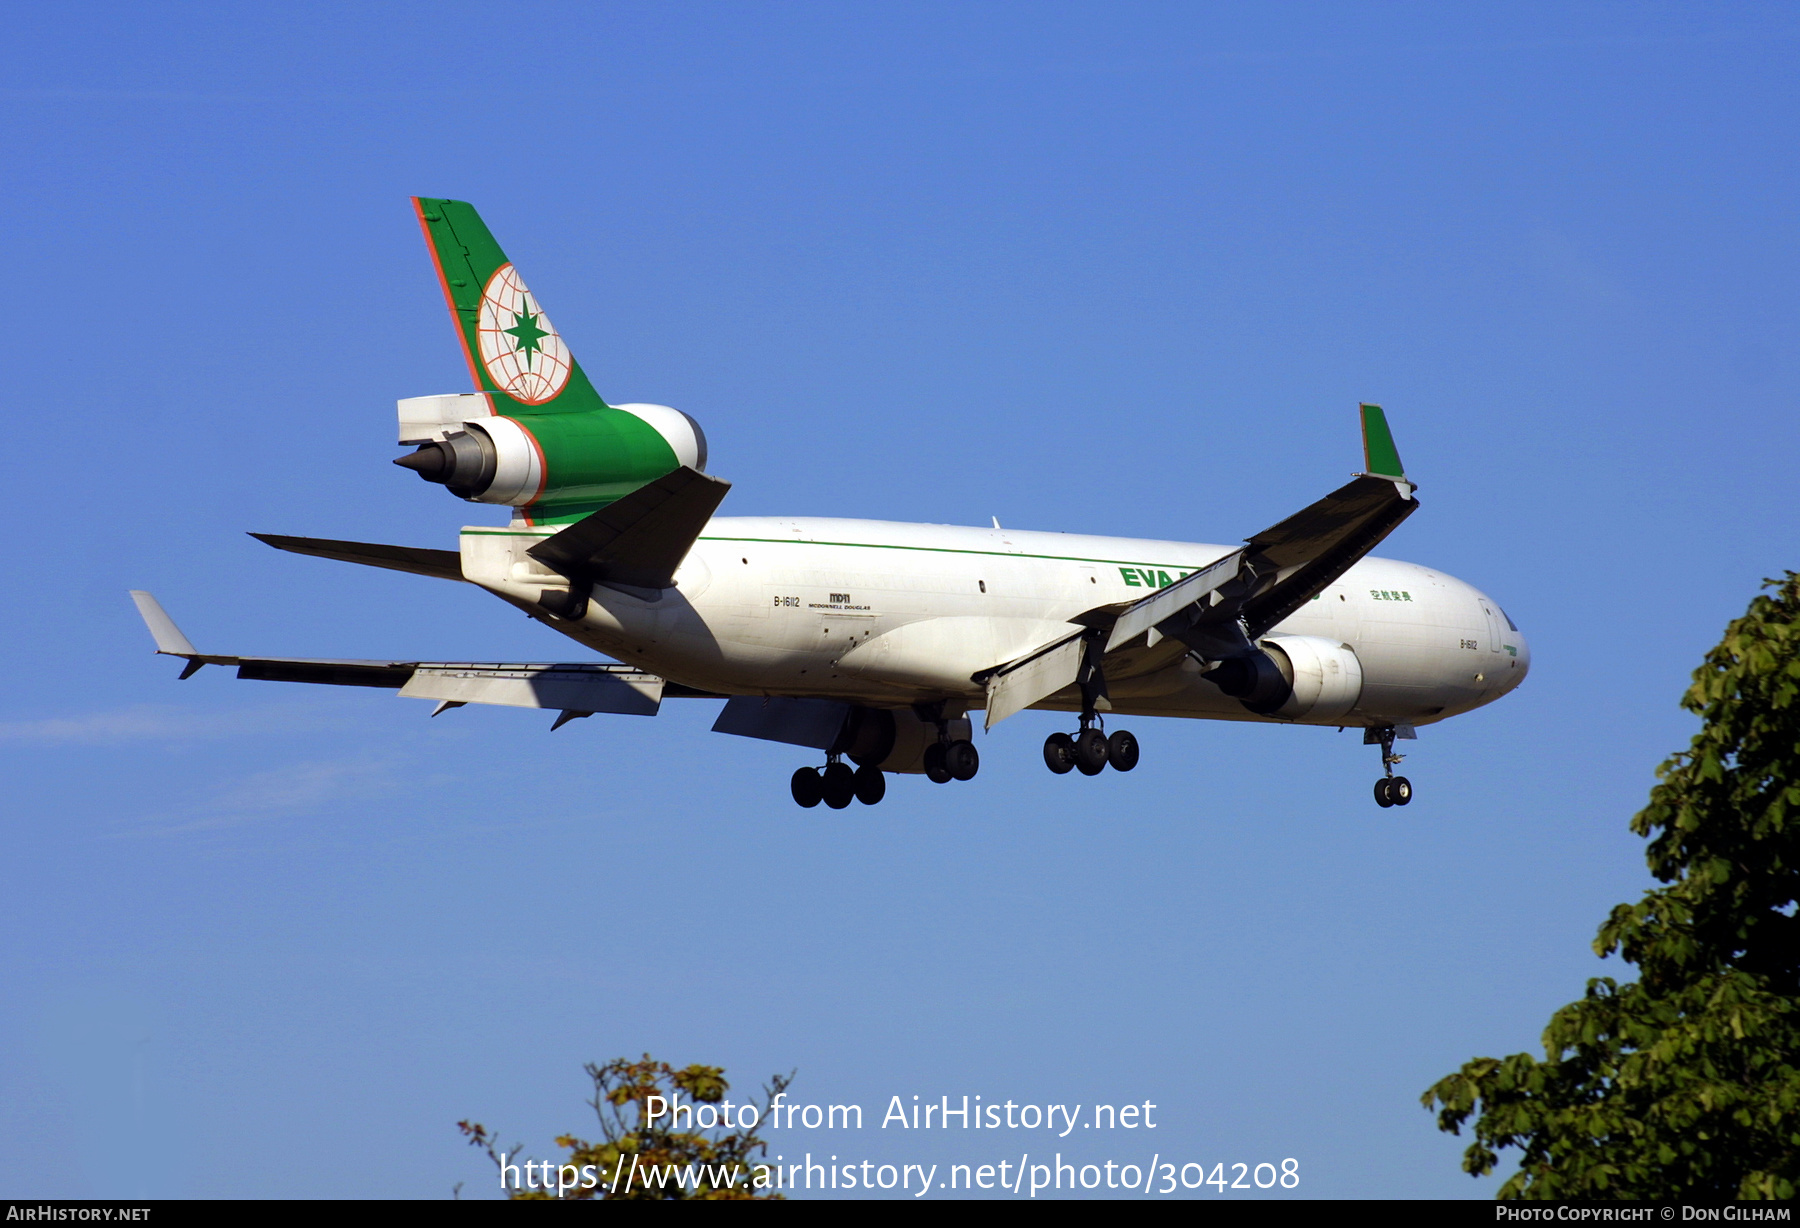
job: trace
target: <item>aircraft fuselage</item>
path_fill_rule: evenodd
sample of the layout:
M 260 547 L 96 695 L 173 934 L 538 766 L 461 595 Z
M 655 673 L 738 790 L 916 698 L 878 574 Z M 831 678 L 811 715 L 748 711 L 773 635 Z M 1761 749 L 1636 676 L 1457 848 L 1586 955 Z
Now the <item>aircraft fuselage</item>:
M 948 698 L 979 709 L 985 692 L 974 676 L 1069 630 L 1070 620 L 1097 607 L 1136 600 L 1233 551 L 1229 546 L 970 527 L 819 518 L 718 517 L 711 521 L 676 574 L 677 587 L 659 595 L 598 586 L 580 621 L 544 621 L 596 650 L 687 686 L 727 695 L 809 696 L 885 707 Z M 1465 582 L 1428 567 L 1368 556 L 1270 632 L 1266 640 L 1353 654 L 1344 666 L 1361 679 L 1338 680 L 1338 697 L 1269 716 L 1252 712 L 1203 677 L 1203 666 L 1174 640 L 1142 645 L 1109 671 L 1111 710 L 1121 714 L 1364 726 L 1428 724 L 1491 702 L 1515 688 L 1529 671 L 1529 647 L 1496 603 Z M 524 553 L 555 529 L 466 527 L 461 536 L 464 578 L 535 614 L 543 591 L 568 582 Z M 1080 709 L 1072 689 L 1033 706 L 1056 710 Z

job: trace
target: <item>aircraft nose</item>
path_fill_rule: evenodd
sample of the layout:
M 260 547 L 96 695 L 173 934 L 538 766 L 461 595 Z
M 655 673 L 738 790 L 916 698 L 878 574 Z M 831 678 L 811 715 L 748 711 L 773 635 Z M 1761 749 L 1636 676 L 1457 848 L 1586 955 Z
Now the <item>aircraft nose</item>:
M 1498 605 L 1494 603 L 1491 607 L 1499 616 L 1495 627 L 1499 632 L 1499 641 L 1508 659 L 1503 682 L 1505 690 L 1509 691 L 1522 683 L 1530 669 L 1531 657 L 1528 641 L 1516 624 Z
M 1484 670 L 1486 687 L 1491 695 L 1503 694 L 1517 687 L 1529 672 L 1530 656 L 1528 641 L 1514 621 L 1496 601 L 1478 590 L 1470 590 L 1481 620 L 1485 625 L 1490 652 L 1481 654 L 1490 662 Z

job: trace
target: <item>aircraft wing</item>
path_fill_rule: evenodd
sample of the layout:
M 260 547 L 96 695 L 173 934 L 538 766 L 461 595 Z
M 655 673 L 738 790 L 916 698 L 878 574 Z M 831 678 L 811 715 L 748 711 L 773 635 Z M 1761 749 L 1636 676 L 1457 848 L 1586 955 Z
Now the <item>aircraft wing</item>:
M 1366 471 L 1319 501 L 1248 539 L 1243 547 L 1147 597 L 1123 606 L 1101 607 L 1071 620 L 1084 627 L 975 677 L 987 686 L 987 727 L 1077 682 L 1103 689 L 1106 660 L 1141 635 L 1152 648 L 1163 638 L 1177 639 L 1192 654 L 1213 661 L 1252 655 L 1260 638 L 1337 579 L 1418 508 L 1413 484 L 1406 478 L 1382 410 L 1376 405 L 1361 406 Z
M 553 729 L 571 719 L 596 713 L 655 715 L 665 697 L 709 697 L 709 693 L 691 689 L 623 664 L 596 662 L 566 663 L 492 663 L 307 659 L 205 654 L 198 652 L 150 593 L 134 590 L 131 594 L 157 645 L 157 653 L 183 658 L 187 663 L 180 677 L 185 679 L 207 664 L 238 667 L 239 678 L 395 689 L 401 697 L 438 700 L 437 712 L 471 703 L 561 710 Z

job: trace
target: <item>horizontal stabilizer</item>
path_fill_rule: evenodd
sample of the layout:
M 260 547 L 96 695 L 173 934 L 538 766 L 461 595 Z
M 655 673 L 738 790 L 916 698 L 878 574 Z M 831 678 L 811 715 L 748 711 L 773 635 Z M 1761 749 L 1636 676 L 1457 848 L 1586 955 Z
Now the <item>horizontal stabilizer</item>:
M 648 483 L 529 549 L 528 554 L 542 563 L 575 581 L 619 585 L 656 591 L 673 587 L 673 576 L 730 488 L 729 483 L 683 466 Z
M 248 535 L 275 548 L 299 554 L 315 556 L 450 580 L 463 581 L 460 556 L 456 551 L 252 533 Z

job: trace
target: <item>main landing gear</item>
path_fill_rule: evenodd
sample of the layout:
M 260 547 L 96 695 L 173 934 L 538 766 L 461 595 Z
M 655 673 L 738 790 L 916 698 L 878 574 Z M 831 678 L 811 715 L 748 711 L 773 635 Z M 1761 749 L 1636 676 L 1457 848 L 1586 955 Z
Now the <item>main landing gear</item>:
M 1117 771 L 1130 771 L 1137 765 L 1140 755 L 1139 743 L 1133 734 L 1124 730 L 1116 730 L 1109 736 L 1089 721 L 1085 721 L 1075 736 L 1060 731 L 1052 734 L 1046 740 L 1043 751 L 1046 766 L 1054 773 L 1061 775 L 1075 769 L 1088 776 L 1098 775 L 1109 763 Z
M 1374 784 L 1374 799 L 1380 807 L 1405 806 L 1413 799 L 1413 789 L 1407 777 L 1394 775 L 1393 768 L 1406 757 L 1393 752 L 1395 737 L 1410 738 L 1416 736 L 1410 727 L 1383 726 L 1365 729 L 1365 744 L 1379 744 L 1382 748 L 1382 759 L 1385 775 Z
M 831 808 L 840 810 L 849 806 L 853 800 L 874 806 L 884 798 L 886 789 L 885 777 L 880 769 L 872 766 L 853 768 L 842 761 L 839 755 L 831 754 L 824 769 L 801 767 L 794 772 L 790 784 L 793 800 L 803 808 L 813 808 L 822 801 Z
M 924 749 L 922 766 L 928 779 L 935 784 L 971 780 L 978 774 L 980 759 L 976 746 L 965 735 L 971 726 L 965 718 L 946 716 L 943 703 L 918 706 L 915 710 L 920 719 L 936 725 L 938 739 Z
M 1099 666 L 1098 641 L 1090 638 L 1078 679 L 1082 700 L 1078 732 L 1073 736 L 1058 731 L 1046 739 L 1043 752 L 1046 765 L 1053 773 L 1061 775 L 1075 769 L 1088 776 L 1098 775 L 1110 763 L 1117 771 L 1131 771 L 1139 762 L 1140 750 L 1135 735 L 1120 729 L 1107 737 L 1097 710 L 1106 700 L 1106 684 Z
M 894 724 L 890 718 L 883 733 L 878 724 L 873 734 L 853 721 L 833 745 L 839 749 L 829 750 L 824 768 L 802 767 L 793 772 L 789 786 L 795 802 L 803 808 L 814 808 L 822 801 L 832 809 L 844 809 L 854 801 L 875 806 L 886 794 L 885 776 L 878 764 L 892 760 L 895 742 Z M 969 737 L 971 726 L 966 716 L 946 715 L 944 702 L 915 706 L 918 723 L 935 728 L 936 738 L 923 747 L 921 767 L 930 781 L 940 784 L 974 779 L 978 772 L 981 758 Z
M 965 781 L 973 779 L 979 770 L 979 753 L 971 741 L 959 739 L 934 743 L 927 747 L 923 756 L 923 764 L 927 778 L 938 785 L 952 780 Z

